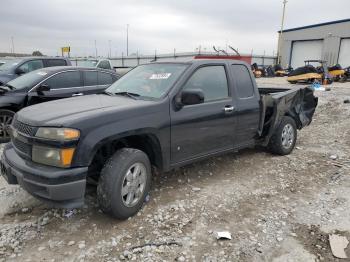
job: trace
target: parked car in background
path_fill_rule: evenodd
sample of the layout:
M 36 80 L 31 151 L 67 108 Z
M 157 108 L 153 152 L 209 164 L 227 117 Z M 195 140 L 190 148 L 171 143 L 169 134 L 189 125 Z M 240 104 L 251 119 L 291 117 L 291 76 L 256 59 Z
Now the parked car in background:
M 0 87 L 0 143 L 9 141 L 9 135 L 7 131 L 7 126 L 11 123 L 14 113 L 27 106 L 58 99 L 84 95 L 89 94 L 101 93 L 119 78 L 117 74 L 108 70 L 66 66 L 64 67 L 50 67 L 37 70 L 12 80 Z
M 0 61 L 0 67 L 7 62 L 4 61 Z
M 86 60 L 75 60 L 73 63 L 73 65 L 85 67 L 90 67 L 99 68 L 103 69 L 114 70 L 110 60 L 106 59 L 88 59 Z
M 71 64 L 70 60 L 66 58 L 46 57 L 28 57 L 24 58 L 20 58 L 12 59 L 8 61 L 0 67 L 0 85 L 7 83 L 7 82 L 16 78 L 22 75 L 38 69 L 49 67 L 58 66 L 70 66 Z

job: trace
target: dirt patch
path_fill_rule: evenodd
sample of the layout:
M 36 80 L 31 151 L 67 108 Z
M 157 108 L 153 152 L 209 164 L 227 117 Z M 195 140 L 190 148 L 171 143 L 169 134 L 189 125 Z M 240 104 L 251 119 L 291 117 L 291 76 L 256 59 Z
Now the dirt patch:
M 329 242 L 329 234 L 322 231 L 319 226 L 315 225 L 296 225 L 294 229 L 297 236 L 296 237 L 310 253 L 314 254 L 319 260 L 324 261 L 345 261 L 342 259 L 335 258 L 332 254 Z M 332 233 L 347 237 L 347 239 L 350 239 L 350 232 L 336 230 Z M 348 247 L 345 251 L 350 258 L 350 248 Z

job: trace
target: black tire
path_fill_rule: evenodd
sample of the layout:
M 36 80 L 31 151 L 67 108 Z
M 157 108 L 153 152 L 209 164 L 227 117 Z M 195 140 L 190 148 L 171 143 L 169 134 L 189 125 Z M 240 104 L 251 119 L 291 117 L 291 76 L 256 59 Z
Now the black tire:
M 281 121 L 279 125 L 270 139 L 269 143 L 268 148 L 273 154 L 284 155 L 290 154 L 294 148 L 297 138 L 297 131 L 296 124 L 293 118 L 292 118 L 288 116 L 284 116 Z M 291 140 L 288 135 L 287 138 L 287 143 L 285 137 L 283 140 L 283 136 L 284 132 L 290 133 L 288 132 L 290 131 L 293 136 Z
M 130 148 L 122 148 L 115 153 L 110 159 L 108 159 L 101 172 L 101 174 L 97 188 L 97 196 L 100 207 L 102 211 L 109 214 L 118 219 L 126 219 L 136 214 L 141 208 L 145 199 L 149 192 L 151 183 L 151 165 L 148 156 L 143 152 L 139 150 Z M 122 187 L 129 183 L 126 177 L 127 172 L 132 170 L 132 166 L 140 164 L 144 166 L 146 173 L 145 183 L 143 193 L 142 193 L 137 201 L 134 205 L 127 206 L 126 201 L 122 195 Z M 137 186 L 133 184 L 134 189 L 137 188 L 141 188 L 141 184 Z M 139 182 L 131 182 L 135 183 Z
M 289 81 L 290 84 L 296 84 L 298 82 L 296 81 Z
M 11 123 L 15 112 L 5 109 L 0 109 L 0 143 L 6 143 L 10 141 L 10 136 L 7 130 L 7 128 Z

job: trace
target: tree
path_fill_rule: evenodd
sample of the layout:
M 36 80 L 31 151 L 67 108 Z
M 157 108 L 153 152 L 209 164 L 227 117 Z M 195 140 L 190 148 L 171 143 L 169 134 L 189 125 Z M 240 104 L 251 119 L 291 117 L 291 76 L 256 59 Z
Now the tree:
M 35 51 L 31 54 L 34 56 L 43 56 L 43 54 L 39 51 Z

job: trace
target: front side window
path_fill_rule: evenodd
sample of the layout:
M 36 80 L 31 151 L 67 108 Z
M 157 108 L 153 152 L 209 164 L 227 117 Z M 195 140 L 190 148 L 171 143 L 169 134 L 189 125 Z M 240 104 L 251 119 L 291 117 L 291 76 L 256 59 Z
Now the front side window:
M 204 96 L 204 101 L 210 101 L 223 99 L 229 97 L 228 85 L 227 80 L 226 74 L 224 66 L 207 66 L 198 69 L 189 79 L 186 83 L 183 89 L 184 90 L 199 89 L 203 92 Z
M 19 68 L 22 72 L 27 73 L 35 70 L 40 69 L 44 67 L 43 62 L 42 60 L 34 60 L 26 62 L 19 67 Z
M 156 99 L 161 98 L 172 86 L 188 66 L 189 65 L 183 64 L 174 64 L 160 63 L 158 64 L 152 64 L 142 65 L 137 67 L 126 74 L 108 88 L 107 91 L 111 93 L 117 93 L 126 92 L 135 94 L 141 98 Z
M 52 89 L 68 88 L 77 87 L 81 86 L 81 81 L 80 72 L 78 71 L 71 71 L 67 72 L 63 72 L 53 76 L 44 82 Z

